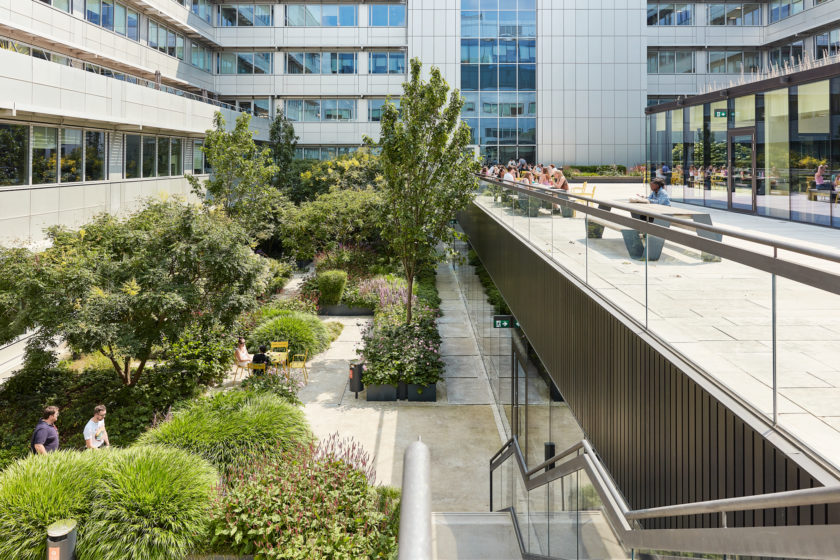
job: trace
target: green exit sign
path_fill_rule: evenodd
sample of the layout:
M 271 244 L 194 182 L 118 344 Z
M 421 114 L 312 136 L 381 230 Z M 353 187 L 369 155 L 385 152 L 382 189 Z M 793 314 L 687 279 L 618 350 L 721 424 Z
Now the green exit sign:
M 514 319 L 512 315 L 494 315 L 493 320 L 493 328 L 520 328 L 519 322 Z
M 726 118 L 729 116 L 729 112 L 727 110 L 717 109 L 715 111 L 715 115 L 713 115 L 717 118 Z

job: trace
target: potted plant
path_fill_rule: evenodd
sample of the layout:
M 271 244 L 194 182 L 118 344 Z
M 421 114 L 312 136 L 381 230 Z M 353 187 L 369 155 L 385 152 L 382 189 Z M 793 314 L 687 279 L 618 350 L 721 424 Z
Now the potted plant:
M 397 384 L 399 380 L 399 372 L 400 350 L 392 337 L 389 329 L 376 328 L 372 326 L 364 331 L 363 336 L 364 346 L 361 352 L 366 364 L 362 377 L 362 381 L 366 387 L 366 400 L 371 401 L 397 401 Z
M 441 340 L 433 315 L 420 318 L 415 324 L 404 328 L 403 346 L 403 366 L 401 372 L 401 378 L 406 382 L 407 396 L 408 400 L 414 402 L 422 401 L 429 402 L 436 402 L 436 383 L 441 379 L 444 367 L 440 354 L 440 346 Z

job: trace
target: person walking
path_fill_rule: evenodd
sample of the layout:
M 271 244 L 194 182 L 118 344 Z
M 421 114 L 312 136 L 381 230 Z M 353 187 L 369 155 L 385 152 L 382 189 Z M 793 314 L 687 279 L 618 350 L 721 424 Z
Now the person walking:
M 30 448 L 32 453 L 43 455 L 58 450 L 59 444 L 58 430 L 55 426 L 59 413 L 58 407 L 54 406 L 47 406 L 43 411 L 42 418 L 35 427 L 31 440 Z
M 83 435 L 85 440 L 86 449 L 97 449 L 103 446 L 110 446 L 108 435 L 105 426 L 106 407 L 103 405 L 97 405 L 94 409 L 93 417 L 87 423 L 83 431 Z

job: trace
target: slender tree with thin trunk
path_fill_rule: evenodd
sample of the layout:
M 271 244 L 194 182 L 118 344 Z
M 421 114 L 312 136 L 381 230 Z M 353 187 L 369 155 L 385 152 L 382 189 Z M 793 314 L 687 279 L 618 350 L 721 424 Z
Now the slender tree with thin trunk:
M 410 80 L 404 83 L 399 110 L 393 103 L 386 103 L 382 110 L 380 140 L 376 143 L 366 137 L 366 143 L 381 149 L 381 164 L 385 181 L 382 190 L 384 202 L 383 236 L 402 263 L 408 286 L 406 301 L 406 324 L 412 323 L 412 292 L 415 277 L 422 265 L 438 261 L 437 245 L 455 234 L 449 222 L 472 201 L 477 185 L 475 174 L 479 169 L 479 163 L 469 147 L 471 135 L 469 126 L 459 118 L 464 100 L 457 89 L 451 91 L 437 67 L 431 67 L 428 81 L 421 78 L 422 64 L 417 58 L 411 60 Z

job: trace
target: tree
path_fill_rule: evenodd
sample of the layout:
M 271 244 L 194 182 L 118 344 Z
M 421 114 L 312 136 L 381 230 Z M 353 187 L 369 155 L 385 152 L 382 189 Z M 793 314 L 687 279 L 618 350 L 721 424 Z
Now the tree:
M 270 126 L 269 133 L 269 140 L 272 160 L 277 169 L 274 183 L 276 187 L 282 190 L 287 190 L 294 180 L 290 173 L 295 159 L 295 151 L 297 146 L 298 136 L 296 136 L 293 125 L 279 108 L 275 117 Z
M 229 328 L 241 313 L 255 305 L 256 296 L 264 291 L 267 278 L 266 263 L 251 251 L 247 233 L 220 212 L 209 212 L 196 205 L 186 205 L 177 200 L 149 203 L 138 213 L 124 220 L 105 214 L 77 231 L 58 226 L 48 229 L 49 248 L 38 254 L 25 249 L 0 249 L 0 343 L 7 343 L 29 329 L 36 331 L 32 343 L 42 347 L 62 339 L 78 352 L 105 355 L 125 385 L 136 385 L 155 347 L 178 340 L 187 328 L 210 326 Z
M 378 156 L 372 154 L 368 148 L 361 148 L 352 153 L 343 155 L 331 159 L 312 163 L 308 169 L 300 173 L 298 185 L 290 193 L 292 200 L 297 203 L 312 200 L 334 189 L 341 189 L 364 190 L 370 188 L 379 189 L 383 182 L 382 168 Z
M 406 324 L 412 321 L 411 298 L 414 278 L 420 267 L 437 259 L 436 245 L 454 233 L 449 223 L 458 211 L 467 208 L 478 185 L 474 174 L 479 170 L 479 162 L 467 147 L 470 143 L 470 127 L 459 118 L 464 100 L 457 89 L 449 93 L 449 88 L 437 67 L 431 67 L 429 82 L 421 80 L 421 62 L 416 58 L 411 60 L 410 80 L 404 83 L 399 112 L 392 103 L 385 103 L 382 112 L 380 141 L 376 144 L 381 150 L 381 164 L 385 181 L 382 190 L 384 210 L 383 235 L 402 263 L 408 286 L 406 301 Z M 374 145 L 370 138 L 365 138 L 366 144 Z
M 220 208 L 230 217 L 244 227 L 253 240 L 262 241 L 272 237 L 288 206 L 287 199 L 271 184 L 279 168 L 271 162 L 271 150 L 267 148 L 260 149 L 253 140 L 253 133 L 249 128 L 251 116 L 246 113 L 240 114 L 232 131 L 226 131 L 226 122 L 219 111 L 214 115 L 214 129 L 208 131 L 202 148 L 212 168 L 212 175 L 203 184 L 193 176 L 187 175 L 194 193 L 204 199 L 206 205 Z

